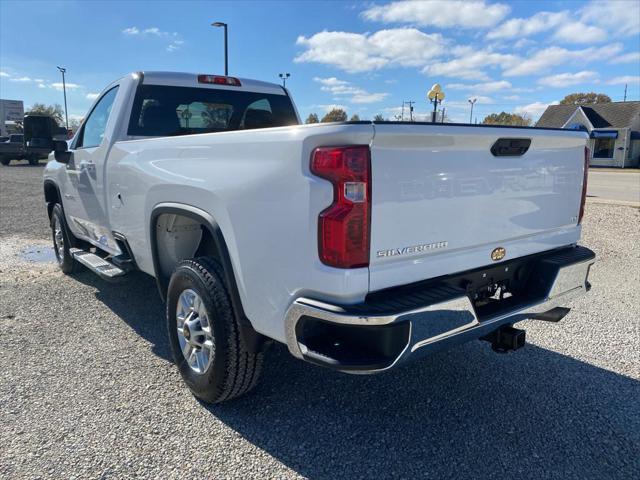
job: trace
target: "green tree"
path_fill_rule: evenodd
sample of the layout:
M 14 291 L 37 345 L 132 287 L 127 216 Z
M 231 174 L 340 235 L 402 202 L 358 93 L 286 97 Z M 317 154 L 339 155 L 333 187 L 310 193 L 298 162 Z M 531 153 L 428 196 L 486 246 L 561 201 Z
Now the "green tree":
M 306 124 L 312 124 L 319 123 L 319 118 L 317 114 L 315 113 L 311 113 L 307 118 L 305 121 Z
M 350 121 L 360 121 L 360 118 L 358 114 L 354 114 L 350 119 Z
M 347 113 L 342 109 L 338 108 L 334 108 L 322 117 L 321 123 L 336 122 L 342 122 L 347 120 Z
M 59 124 L 63 124 L 64 112 L 61 105 L 57 104 L 51 105 L 46 105 L 42 103 L 34 103 L 28 111 L 27 114 L 42 115 L 46 115 L 50 116 Z
M 606 103 L 611 103 L 611 98 L 606 94 L 591 92 L 586 93 L 573 93 L 566 96 L 558 103 L 565 105 L 579 105 L 583 104 Z
M 376 114 L 373 120 L 376 121 L 386 121 L 388 120 L 384 118 L 382 114 Z
M 532 123 L 531 119 L 524 115 L 502 112 L 498 114 L 494 113 L 487 116 L 483 119 L 482 124 L 489 125 L 499 125 L 522 126 L 530 126 Z

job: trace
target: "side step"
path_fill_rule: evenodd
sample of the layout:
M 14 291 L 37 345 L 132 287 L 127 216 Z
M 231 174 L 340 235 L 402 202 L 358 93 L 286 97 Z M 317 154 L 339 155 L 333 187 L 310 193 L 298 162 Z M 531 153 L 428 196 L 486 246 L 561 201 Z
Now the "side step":
M 114 281 L 126 274 L 124 270 L 116 266 L 95 254 L 78 248 L 70 248 L 70 252 L 74 259 L 83 265 L 103 279 L 107 281 Z

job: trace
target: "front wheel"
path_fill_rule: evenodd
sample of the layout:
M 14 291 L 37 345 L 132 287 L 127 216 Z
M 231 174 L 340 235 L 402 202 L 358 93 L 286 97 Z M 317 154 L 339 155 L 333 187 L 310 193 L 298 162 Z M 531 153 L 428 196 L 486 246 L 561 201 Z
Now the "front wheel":
M 28 159 L 29 164 L 33 166 L 39 164 L 39 157 L 37 156 L 29 156 Z
M 2 157 L 4 158 L 0 158 L 0 163 L 4 166 L 10 165 L 9 164 L 11 160 L 12 159 L 8 158 Z
M 75 245 L 73 243 L 75 239 L 69 231 L 66 222 L 61 204 L 55 204 L 52 210 L 51 217 L 51 226 L 54 250 L 58 264 L 62 271 L 68 274 L 73 272 L 75 263 L 69 249 Z
M 262 367 L 264 352 L 250 352 L 242 340 L 239 326 L 236 320 L 227 287 L 224 281 L 221 266 L 211 258 L 197 258 L 179 262 L 170 280 L 167 297 L 167 328 L 174 360 L 183 379 L 195 396 L 207 402 L 216 403 L 232 399 L 250 391 L 257 383 Z

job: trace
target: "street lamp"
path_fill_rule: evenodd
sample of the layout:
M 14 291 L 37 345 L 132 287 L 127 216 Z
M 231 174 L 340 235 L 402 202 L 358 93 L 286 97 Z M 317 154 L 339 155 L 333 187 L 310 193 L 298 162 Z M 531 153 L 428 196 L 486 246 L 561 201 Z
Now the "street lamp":
M 228 36 L 227 34 L 228 26 L 226 23 L 220 22 L 215 22 L 211 24 L 211 26 L 216 27 L 224 27 L 224 46 L 225 68 L 225 76 L 228 76 L 228 48 L 227 44 Z
M 64 102 L 65 110 L 65 122 L 67 130 L 69 129 L 68 118 L 67 108 L 66 89 L 66 85 L 65 78 L 66 68 L 58 66 L 57 65 L 57 69 L 62 73 L 63 87 Z
M 290 73 L 279 73 L 279 76 L 282 80 L 283 84 L 283 88 L 287 87 L 286 86 L 286 80 L 290 77 Z
M 471 104 L 470 119 L 469 123 L 471 124 L 472 123 L 473 113 L 474 104 L 476 103 L 477 99 L 478 98 L 473 98 L 475 99 L 468 99 L 468 102 Z
M 434 106 L 432 114 L 432 123 L 436 123 L 437 106 L 439 102 L 440 104 L 445 97 L 445 93 L 442 90 L 440 85 L 436 83 L 432 86 L 431 90 L 427 94 L 428 99 L 432 102 Z

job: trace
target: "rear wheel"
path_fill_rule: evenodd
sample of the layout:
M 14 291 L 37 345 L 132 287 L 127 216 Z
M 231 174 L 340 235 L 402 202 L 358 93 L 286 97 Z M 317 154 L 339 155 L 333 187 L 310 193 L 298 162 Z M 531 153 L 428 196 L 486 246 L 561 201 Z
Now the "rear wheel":
M 0 158 L 0 163 L 4 166 L 8 166 L 11 160 L 11 159 L 2 157 L 4 158 Z
M 54 249 L 57 261 L 59 266 L 64 273 L 72 273 L 74 269 L 75 263 L 69 249 L 75 245 L 75 237 L 69 232 L 61 205 L 56 203 L 52 209 L 51 218 L 51 226 Z
M 242 340 L 220 265 L 209 257 L 180 261 L 171 278 L 167 298 L 167 327 L 174 360 L 185 382 L 195 396 L 207 402 L 216 403 L 232 399 L 250 391 L 257 383 L 262 367 L 264 352 L 250 352 Z
M 38 156 L 31 156 L 27 158 L 30 165 L 37 165 L 39 164 L 39 160 Z

